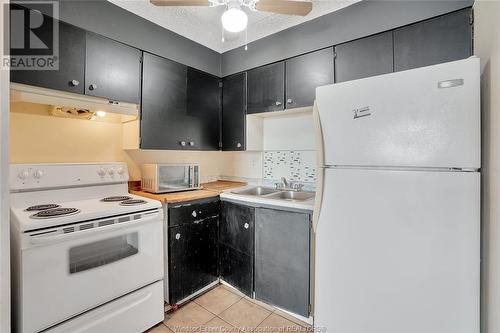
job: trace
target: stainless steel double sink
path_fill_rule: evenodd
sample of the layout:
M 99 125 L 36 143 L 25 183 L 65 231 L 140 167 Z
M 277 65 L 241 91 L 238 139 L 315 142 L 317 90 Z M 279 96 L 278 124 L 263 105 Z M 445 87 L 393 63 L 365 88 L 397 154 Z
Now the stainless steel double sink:
M 243 195 L 259 197 L 272 199 L 292 201 L 305 201 L 310 199 L 315 196 L 315 192 L 305 191 L 281 190 L 265 187 L 256 186 L 256 187 L 247 188 L 245 189 L 232 191 L 231 193 L 239 195 Z

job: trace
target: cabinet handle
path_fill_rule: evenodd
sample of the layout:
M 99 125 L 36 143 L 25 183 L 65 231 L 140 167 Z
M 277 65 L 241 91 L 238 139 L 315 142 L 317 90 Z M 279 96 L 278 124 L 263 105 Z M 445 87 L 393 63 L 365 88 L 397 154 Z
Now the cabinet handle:
M 195 143 L 191 141 L 190 143 L 189 141 L 189 144 L 191 147 L 195 145 Z
M 175 236 L 175 239 L 178 240 L 181 238 L 181 234 L 179 233 L 178 232 Z
M 182 146 L 186 146 L 186 142 L 184 141 L 180 141 L 180 145 Z
M 97 89 L 97 85 L 96 84 L 92 84 L 89 86 L 89 90 L 96 90 Z
M 287 98 L 287 103 L 290 104 L 294 103 L 293 102 L 293 101 L 290 97 L 288 100 Z
M 241 143 L 237 143 L 236 147 L 237 145 L 237 148 L 241 148 L 242 147 Z
M 72 86 L 77 86 L 81 83 L 77 80 L 72 80 L 71 83 Z
M 244 226 L 245 229 L 248 229 L 249 228 L 249 224 L 247 223 L 245 223 Z
M 283 102 L 277 101 L 275 103 L 276 106 L 280 106 L 282 103 Z

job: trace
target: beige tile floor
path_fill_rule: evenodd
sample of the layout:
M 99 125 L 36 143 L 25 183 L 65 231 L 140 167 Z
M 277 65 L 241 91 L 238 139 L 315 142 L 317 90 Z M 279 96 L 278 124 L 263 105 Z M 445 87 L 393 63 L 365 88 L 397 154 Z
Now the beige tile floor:
M 308 332 L 309 325 L 298 320 L 270 306 L 248 298 L 229 287 L 220 285 L 195 299 L 172 313 L 166 314 L 164 322 L 150 329 L 147 333 L 189 333 L 193 332 L 206 333 L 227 333 L 256 332 L 260 333 L 291 332 Z

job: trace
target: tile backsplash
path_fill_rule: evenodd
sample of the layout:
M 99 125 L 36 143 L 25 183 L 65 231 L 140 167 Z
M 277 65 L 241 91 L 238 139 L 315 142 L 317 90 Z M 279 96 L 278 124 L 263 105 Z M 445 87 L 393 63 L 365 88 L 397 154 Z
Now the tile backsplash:
M 263 174 L 265 180 L 278 180 L 282 177 L 284 177 L 288 180 L 292 181 L 307 182 L 312 183 L 316 181 L 316 151 L 310 150 L 303 150 L 299 151 L 295 150 L 282 150 L 278 151 L 264 151 L 264 157 Z

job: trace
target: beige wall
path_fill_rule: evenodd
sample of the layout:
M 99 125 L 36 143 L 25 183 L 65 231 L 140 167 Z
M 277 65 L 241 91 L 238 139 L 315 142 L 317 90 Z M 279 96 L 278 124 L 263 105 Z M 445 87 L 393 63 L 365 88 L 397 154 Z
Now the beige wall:
M 221 176 L 250 178 L 262 178 L 262 154 L 258 152 L 195 152 L 122 150 L 123 125 L 118 121 L 95 121 L 61 118 L 50 116 L 48 106 L 38 104 L 20 103 L 11 103 L 10 140 L 10 163 L 45 163 L 68 162 L 105 162 L 118 161 L 127 163 L 131 174 L 131 178 L 136 180 L 140 179 L 140 165 L 144 163 L 200 163 L 202 180 L 208 180 L 217 178 Z
M 127 162 L 131 175 L 135 180 L 139 176 L 137 164 L 122 150 L 122 126 L 120 122 L 115 123 L 53 117 L 48 115 L 49 106 L 24 103 L 11 103 L 10 142 L 10 163 L 45 163 L 68 162 L 110 162 L 114 161 Z
M 482 118 L 483 123 L 482 130 L 483 134 L 482 153 L 482 239 L 482 332 L 493 333 L 500 333 L 500 2 L 479 0 L 474 4 L 475 16 L 475 53 L 481 58 L 482 68 Z

